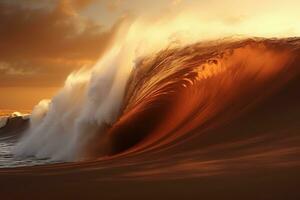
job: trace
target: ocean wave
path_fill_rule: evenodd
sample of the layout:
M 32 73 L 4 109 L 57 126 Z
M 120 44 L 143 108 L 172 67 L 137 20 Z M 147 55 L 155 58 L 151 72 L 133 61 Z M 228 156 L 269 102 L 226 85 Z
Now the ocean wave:
M 17 155 L 66 160 L 97 160 L 103 162 L 128 158 L 137 158 L 141 162 L 159 158 L 160 162 L 172 163 L 170 157 L 181 164 L 169 170 L 162 169 L 154 172 L 142 171 L 143 175 L 163 174 L 178 170 L 198 170 L 202 162 L 212 153 L 212 158 L 219 157 L 210 164 L 216 167 L 229 161 L 238 162 L 245 160 L 281 166 L 290 163 L 299 164 L 298 160 L 288 159 L 299 152 L 297 129 L 297 120 L 298 112 L 296 87 L 299 79 L 300 47 L 298 38 L 278 39 L 253 38 L 244 40 L 205 42 L 174 48 L 169 48 L 140 59 L 128 76 L 111 69 L 111 64 L 116 62 L 114 57 L 123 51 L 113 52 L 100 64 L 101 70 L 79 72 L 67 80 L 65 88 L 50 102 L 43 102 L 32 112 L 31 126 L 17 147 Z M 135 173 L 141 175 L 140 171 Z

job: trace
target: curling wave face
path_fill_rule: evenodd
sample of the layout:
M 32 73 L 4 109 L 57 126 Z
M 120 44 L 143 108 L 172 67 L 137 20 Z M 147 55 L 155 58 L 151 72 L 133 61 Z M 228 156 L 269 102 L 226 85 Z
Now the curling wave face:
M 152 57 L 146 58 L 139 63 L 131 78 L 127 92 L 124 109 L 120 118 L 108 132 L 109 142 L 109 154 L 123 154 L 148 151 L 165 147 L 169 148 L 171 144 L 182 143 L 184 138 L 194 137 L 229 122 L 242 115 L 282 87 L 299 72 L 294 65 L 296 52 L 282 46 L 272 47 L 272 41 L 261 41 L 247 40 L 240 42 L 226 43 L 210 45 L 196 44 L 183 48 L 166 50 Z
M 132 70 L 120 71 L 109 65 L 101 65 L 100 71 L 86 72 L 88 76 L 73 83 L 67 82 L 65 88 L 50 102 L 42 102 L 33 113 L 31 127 L 21 140 L 16 152 L 23 155 L 58 158 L 63 160 L 88 159 L 84 162 L 57 166 L 52 169 L 78 168 L 103 171 L 102 178 L 112 179 L 116 177 L 121 178 L 182 178 L 215 175 L 225 173 L 234 173 L 235 169 L 251 172 L 254 168 L 265 169 L 286 168 L 300 166 L 299 123 L 300 112 L 299 107 L 300 39 L 296 38 L 287 39 L 266 39 L 228 40 L 193 44 L 181 47 L 167 49 L 138 60 Z M 111 60 L 101 62 L 107 63 L 118 62 L 113 55 Z M 117 168 L 122 170 L 112 172 Z

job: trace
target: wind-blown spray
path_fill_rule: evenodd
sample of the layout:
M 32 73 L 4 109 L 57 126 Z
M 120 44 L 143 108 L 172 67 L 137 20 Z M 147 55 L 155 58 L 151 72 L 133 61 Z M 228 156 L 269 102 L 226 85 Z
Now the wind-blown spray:
M 16 155 L 21 156 L 35 156 L 39 158 L 51 158 L 55 160 L 73 160 L 79 158 L 81 149 L 97 130 L 104 126 L 112 124 L 116 120 L 119 113 L 125 86 L 131 70 L 130 56 L 124 57 L 127 54 L 122 51 L 126 50 L 121 46 L 115 46 L 90 70 L 83 69 L 73 73 L 68 77 L 63 88 L 59 92 L 51 101 L 41 101 L 34 109 L 31 118 L 31 123 L 30 128 L 18 144 L 15 150 Z

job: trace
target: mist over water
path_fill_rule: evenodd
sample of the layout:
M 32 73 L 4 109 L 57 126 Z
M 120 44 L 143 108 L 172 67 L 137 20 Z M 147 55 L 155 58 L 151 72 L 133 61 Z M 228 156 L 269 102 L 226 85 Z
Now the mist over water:
M 123 57 L 122 49 L 119 47 L 114 47 L 91 69 L 85 69 L 72 73 L 66 80 L 65 85 L 55 97 L 50 101 L 41 101 L 34 109 L 32 113 L 30 128 L 25 134 L 16 147 L 15 152 L 17 156 L 35 156 L 38 158 L 51 158 L 55 160 L 73 160 L 79 157 L 80 150 L 93 135 L 93 134 L 104 126 L 111 125 L 116 119 L 119 113 L 123 95 L 127 80 L 130 73 L 130 69 Z

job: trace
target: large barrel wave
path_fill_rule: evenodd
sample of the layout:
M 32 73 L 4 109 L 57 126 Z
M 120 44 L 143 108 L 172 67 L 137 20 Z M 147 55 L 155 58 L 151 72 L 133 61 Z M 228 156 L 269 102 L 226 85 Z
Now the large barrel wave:
M 0 171 L 6 180 L 17 174 L 19 179 L 30 180 L 28 174 L 37 173 L 33 180 L 45 179 L 52 183 L 60 185 L 54 177 L 62 176 L 69 180 L 75 180 L 65 194 L 69 197 L 78 192 L 71 192 L 71 188 L 81 188 L 80 181 L 90 181 L 91 185 L 82 187 L 83 191 L 92 191 L 92 188 L 100 186 L 106 189 L 105 184 L 131 183 L 136 188 L 148 187 L 147 183 L 156 189 L 154 193 L 148 194 L 149 198 L 159 196 L 159 191 L 164 193 L 166 197 L 180 198 L 184 197 L 219 197 L 228 198 L 232 195 L 251 199 L 251 195 L 245 197 L 234 189 L 251 192 L 260 185 L 266 193 L 259 195 L 264 199 L 279 199 L 294 188 L 299 176 L 300 137 L 299 133 L 300 103 L 300 38 L 274 39 L 253 38 L 244 40 L 223 40 L 211 42 L 202 42 L 181 47 L 169 48 L 140 59 L 131 73 L 126 86 L 123 99 L 118 116 L 114 122 L 101 127 L 93 126 L 94 135 L 86 144 L 82 154 L 87 160 L 71 163 L 19 168 Z M 176 185 L 188 184 L 190 193 L 184 195 L 176 190 Z M 119 193 L 131 196 L 144 193 L 128 187 Z M 175 189 L 168 193 L 158 180 L 172 185 Z M 260 179 L 252 179 L 252 174 L 262 174 Z M 290 175 L 289 181 L 282 177 L 281 173 Z M 213 193 L 213 184 L 220 193 Z M 108 191 L 102 191 L 103 196 L 112 193 Z M 272 187 L 282 189 L 272 192 Z M 10 191 L 9 187 L 5 185 L 6 191 Z M 298 191 L 293 197 L 300 195 Z M 54 191 L 60 191 L 58 186 Z M 283 188 L 279 184 L 286 184 Z M 198 194 L 200 184 L 202 188 Z M 169 181 L 174 180 L 173 185 Z M 26 193 L 24 189 L 18 189 Z
M 256 108 L 262 102 L 284 87 L 290 81 L 297 77 L 299 71 L 297 67 L 298 61 L 298 49 L 291 48 L 289 39 L 279 46 L 276 41 L 268 40 L 263 41 L 248 40 L 238 42 L 210 45 L 197 44 L 180 49 L 165 50 L 156 55 L 143 59 L 138 65 L 131 78 L 126 95 L 126 99 L 123 112 L 119 120 L 108 131 L 110 154 L 128 154 L 137 153 L 167 149 L 176 149 L 179 145 L 188 147 L 191 139 L 201 143 L 203 137 L 221 137 L 225 140 L 232 138 L 225 133 L 219 133 L 223 136 L 215 136 L 215 130 L 219 127 L 230 123 Z M 232 137 L 242 137 L 246 133 L 242 132 Z M 196 148 L 201 148 L 200 143 Z

